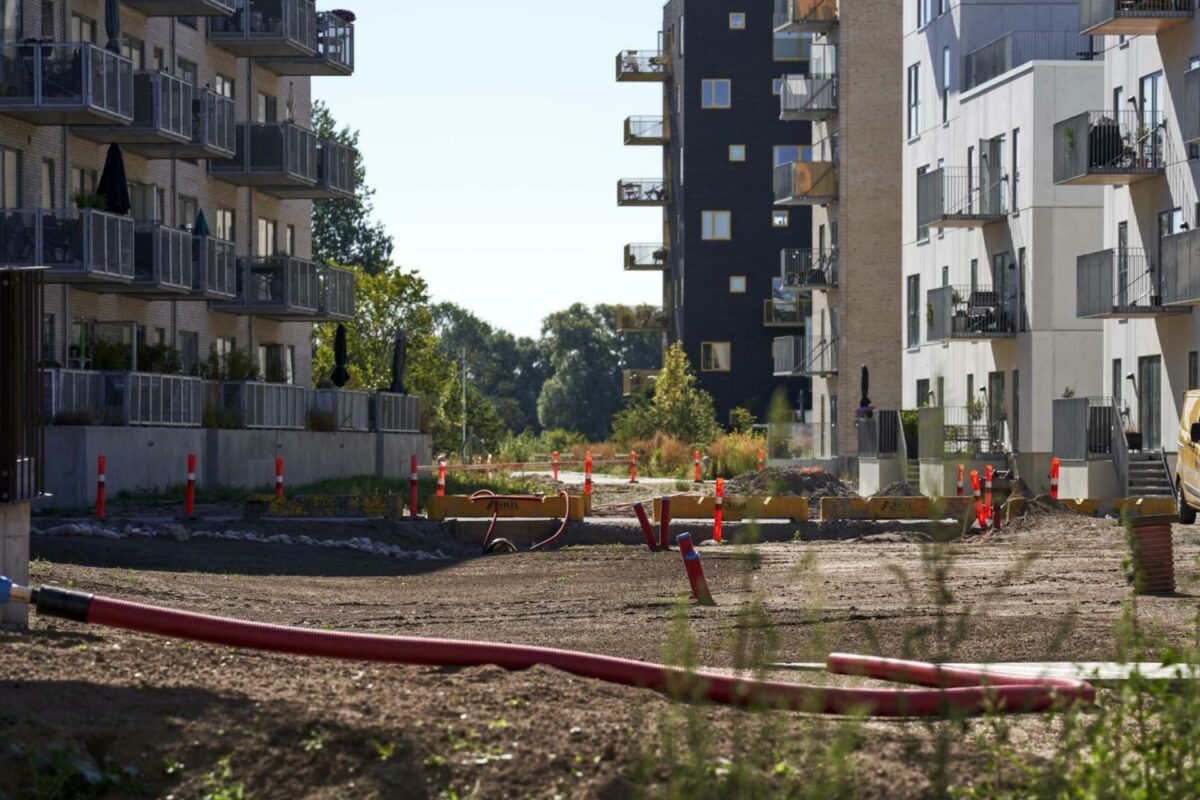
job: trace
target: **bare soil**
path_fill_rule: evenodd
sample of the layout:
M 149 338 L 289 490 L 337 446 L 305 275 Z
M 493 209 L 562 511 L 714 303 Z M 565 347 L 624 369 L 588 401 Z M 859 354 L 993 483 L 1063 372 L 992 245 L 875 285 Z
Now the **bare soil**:
M 33 616 L 31 632 L 0 634 L 0 738 L 41 748 L 56 743 L 77 745 L 94 759 L 137 768 L 155 797 L 201 797 L 207 775 L 224 755 L 250 796 L 270 798 L 397 797 L 630 797 L 630 777 L 662 741 L 658 727 L 673 705 L 656 694 L 570 677 L 546 668 L 511 674 L 493 667 L 452 670 L 321 661 L 173 641 Z M 659 661 L 668 645 L 670 619 L 688 590 L 679 556 L 623 546 L 565 547 L 550 553 L 411 563 L 348 551 L 231 541 L 35 537 L 34 581 L 149 603 L 266 622 L 387 634 L 529 643 Z M 969 661 L 1102 660 L 1114 657 L 1113 628 L 1129 591 L 1123 574 L 1124 542 L 1113 522 L 1044 514 L 995 535 L 956 544 L 945 582 L 952 600 L 941 600 L 928 545 L 898 536 L 762 545 L 754 549 L 705 547 L 702 553 L 716 608 L 685 607 L 700 665 L 730 669 L 736 608 L 761 597 L 778 636 L 779 660 L 816 661 L 833 651 Z M 898 798 L 926 795 L 931 727 L 916 721 L 869 722 L 854 762 L 857 796 Z M 1139 621 L 1169 642 L 1191 641 L 1197 611 L 1194 597 L 1183 594 L 1140 599 Z M 1200 528 L 1175 527 L 1176 565 L 1183 593 L 1196 584 Z M 748 714 L 707 707 L 703 712 L 719 753 L 729 753 L 730 732 L 747 724 Z M 1034 753 L 1053 741 L 1053 729 L 1039 717 L 1021 717 L 1013 738 Z M 969 756 L 976 727 L 969 725 L 954 736 L 961 757 L 954 775 L 964 781 L 980 763 Z M 14 793 L 23 770 L 0 754 L 0 793 Z M 835 728 L 842 723 L 791 716 L 788 724 Z M 371 537 L 385 536 L 384 523 L 372 522 Z M 361 535 L 349 524 L 339 535 Z M 962 642 L 950 637 L 962 622 Z
M 826 497 L 856 497 L 857 493 L 854 488 L 844 483 L 835 476 L 823 470 L 811 468 L 785 468 L 771 467 L 764 470 L 745 473 L 730 480 L 727 486 L 727 493 L 735 495 L 802 496 L 814 502 Z

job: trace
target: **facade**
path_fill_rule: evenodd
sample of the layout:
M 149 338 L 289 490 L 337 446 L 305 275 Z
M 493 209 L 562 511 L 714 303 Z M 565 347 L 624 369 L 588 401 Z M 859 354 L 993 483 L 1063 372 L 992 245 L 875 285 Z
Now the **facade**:
M 772 0 L 672 0 L 664 7 L 664 24 L 657 49 L 646 51 L 623 50 L 617 57 L 617 80 L 630 83 L 649 83 L 662 87 L 660 114 L 625 120 L 626 144 L 662 148 L 664 168 L 660 176 L 619 180 L 618 203 L 663 215 L 662 242 L 625 245 L 624 269 L 661 271 L 663 278 L 663 306 L 620 309 L 618 329 L 663 336 L 665 342 L 681 342 L 705 389 L 713 394 L 720 421 L 728 422 L 731 409 L 744 406 L 765 422 L 774 394 L 781 392 L 791 407 L 811 407 L 808 378 L 772 376 L 773 337 L 784 331 L 803 334 L 809 313 L 798 299 L 780 298 L 778 260 L 783 248 L 810 248 L 811 210 L 775 206 L 772 193 L 772 172 L 776 165 L 802 159 L 810 144 L 809 125 L 779 120 L 780 76 L 786 71 L 806 71 L 809 54 L 808 36 L 774 32 Z M 656 373 L 639 369 L 624 375 L 627 395 L 646 387 Z
M 923 486 L 935 494 L 947 491 L 950 472 L 938 463 L 993 459 L 1005 466 L 1011 457 L 1030 485 L 1042 485 L 1055 447 L 1051 410 L 1055 398 L 1102 394 L 1100 323 L 1077 316 L 1076 259 L 1092 250 L 1103 230 L 1102 189 L 1055 182 L 1054 121 L 1084 113 L 1104 101 L 1105 52 L 1089 37 L 1078 32 L 1075 0 L 939 6 L 937 1 L 906 5 L 904 25 L 903 206 L 903 408 L 938 408 L 919 432 L 921 456 Z
M 812 212 L 809 234 L 797 231 L 779 252 L 782 291 L 799 298 L 806 318 L 805 329 L 774 340 L 775 375 L 800 375 L 811 380 L 811 400 L 791 444 L 792 451 L 810 448 L 815 458 L 843 462 L 857 455 L 856 416 L 862 396 L 862 367 L 869 371 L 869 398 L 874 408 L 898 410 L 901 397 L 899 351 L 900 310 L 893 291 L 900 286 L 900 206 L 894 194 L 901 183 L 901 148 L 893 133 L 902 110 L 894 79 L 901 71 L 901 3 L 897 0 L 777 0 L 774 23 L 777 32 L 813 37 L 808 74 L 789 74 L 782 78 L 779 117 L 795 127 L 811 123 L 813 146 L 802 160 L 775 165 L 774 186 L 776 209 Z

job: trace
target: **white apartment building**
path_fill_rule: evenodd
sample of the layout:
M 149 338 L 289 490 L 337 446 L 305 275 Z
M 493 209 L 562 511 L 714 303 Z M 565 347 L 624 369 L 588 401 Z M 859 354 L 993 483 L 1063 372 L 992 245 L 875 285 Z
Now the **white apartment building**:
M 906 3 L 904 27 L 903 286 L 903 408 L 940 407 L 937 430 L 921 426 L 921 461 L 1007 461 L 1013 455 L 1024 479 L 1035 487 L 1045 483 L 1053 447 L 1053 400 L 1065 396 L 1095 396 L 1102 392 L 1102 323 L 1077 316 L 1076 257 L 1092 251 L 1103 230 L 1103 188 L 1055 185 L 1053 157 L 1055 121 L 1084 113 L 1104 101 L 1104 67 L 1098 44 L 1078 32 L 1076 2 L 1001 2 L 982 5 L 935 0 Z M 940 477 L 952 471 L 922 468 L 922 483 L 933 493 L 951 488 Z

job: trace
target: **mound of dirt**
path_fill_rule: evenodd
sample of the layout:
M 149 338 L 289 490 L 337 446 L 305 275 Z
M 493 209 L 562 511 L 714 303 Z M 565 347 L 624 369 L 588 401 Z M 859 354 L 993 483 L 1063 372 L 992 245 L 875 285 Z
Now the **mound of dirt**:
M 921 496 L 921 492 L 906 482 L 902 481 L 898 481 L 890 484 L 884 487 L 872 497 L 875 498 L 906 497 L 917 497 Z
M 1026 505 L 1026 516 L 1054 516 L 1071 515 L 1073 512 L 1048 495 L 1040 495 L 1028 501 Z
M 823 470 L 807 468 L 780 468 L 772 467 L 759 472 L 749 472 L 732 479 L 727 484 L 727 494 L 734 495 L 774 496 L 801 496 L 813 501 L 826 497 L 857 497 L 856 492 L 833 475 Z

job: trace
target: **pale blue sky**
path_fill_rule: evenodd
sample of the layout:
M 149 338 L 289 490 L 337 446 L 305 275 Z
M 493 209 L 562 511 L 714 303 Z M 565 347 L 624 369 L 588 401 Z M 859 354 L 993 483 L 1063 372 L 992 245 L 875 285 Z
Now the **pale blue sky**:
M 662 15 L 662 0 L 605 0 L 599 3 L 511 0 L 347 0 L 358 16 L 356 70 L 352 78 L 314 78 L 314 95 L 327 101 L 338 121 L 359 129 L 370 182 L 377 190 L 376 212 L 395 239 L 397 262 L 424 274 L 435 300 L 455 301 L 488 321 L 520 335 L 537 335 L 543 316 L 573 303 L 662 302 L 660 273 L 625 273 L 622 268 L 622 246 L 627 242 L 653 242 L 661 237 L 661 209 L 616 207 L 616 181 L 622 177 L 657 177 L 661 171 L 661 149 L 623 146 L 622 124 L 625 116 L 661 113 L 661 84 L 617 84 L 613 64 L 619 49 L 654 49 Z

